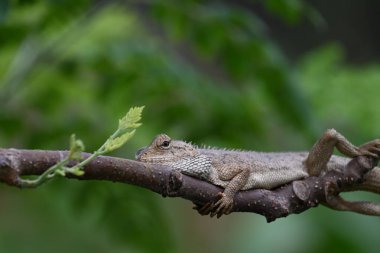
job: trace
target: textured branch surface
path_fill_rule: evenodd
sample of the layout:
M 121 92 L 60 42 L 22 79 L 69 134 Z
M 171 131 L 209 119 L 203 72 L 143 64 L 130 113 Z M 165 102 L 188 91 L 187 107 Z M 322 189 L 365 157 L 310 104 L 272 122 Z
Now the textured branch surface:
M 353 159 L 348 163 L 344 172 L 332 171 L 320 177 L 310 177 L 303 180 L 294 182 L 274 190 L 268 190 L 258 189 L 239 192 L 234 199 L 234 212 L 252 212 L 260 214 L 266 217 L 269 222 L 293 213 L 300 213 L 310 208 L 326 202 L 326 192 L 333 196 L 337 196 L 340 192 L 364 189 L 371 191 L 380 191 L 379 189 L 368 189 L 363 182 L 363 177 L 367 172 L 366 179 L 380 176 L 380 171 L 372 170 L 378 161 L 369 157 L 361 156 Z M 105 180 L 135 185 L 149 189 L 164 196 L 179 197 L 190 200 L 197 204 L 203 204 L 213 200 L 222 189 L 209 183 L 182 174 L 166 166 L 143 163 L 131 160 L 105 156 L 100 156 L 84 167 L 85 174 L 79 177 L 67 174 L 67 178 L 76 178 L 82 180 Z M 27 175 L 39 175 L 68 155 L 68 151 L 18 150 L 14 149 L 0 149 L 0 182 L 13 186 L 20 187 L 20 177 Z M 84 153 L 85 158 L 90 154 Z

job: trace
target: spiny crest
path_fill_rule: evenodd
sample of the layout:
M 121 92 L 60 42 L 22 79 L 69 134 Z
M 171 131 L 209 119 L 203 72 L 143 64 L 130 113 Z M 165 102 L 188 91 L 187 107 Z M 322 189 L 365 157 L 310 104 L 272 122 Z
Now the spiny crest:
M 246 152 L 246 150 L 239 149 L 227 148 L 223 148 L 211 146 L 208 145 L 208 146 L 204 144 L 203 143 L 200 147 L 200 149 L 203 149 L 216 151 L 220 151 L 237 152 Z

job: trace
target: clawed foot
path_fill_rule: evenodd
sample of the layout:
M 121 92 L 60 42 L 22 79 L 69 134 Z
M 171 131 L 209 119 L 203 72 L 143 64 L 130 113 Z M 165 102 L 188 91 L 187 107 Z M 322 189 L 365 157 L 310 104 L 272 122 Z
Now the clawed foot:
M 233 206 L 233 198 L 228 196 L 224 193 L 220 193 L 217 195 L 218 199 L 215 203 L 215 201 L 211 201 L 203 205 L 197 205 L 193 208 L 198 211 L 199 214 L 204 215 L 210 215 L 210 217 L 214 217 L 216 214 L 217 218 L 218 218 L 222 216 L 224 214 L 228 215 L 227 214 L 231 213 Z
M 373 157 L 377 159 L 379 158 L 380 154 L 380 139 L 376 139 L 376 140 L 371 141 L 362 145 L 358 148 L 358 155 L 365 155 Z

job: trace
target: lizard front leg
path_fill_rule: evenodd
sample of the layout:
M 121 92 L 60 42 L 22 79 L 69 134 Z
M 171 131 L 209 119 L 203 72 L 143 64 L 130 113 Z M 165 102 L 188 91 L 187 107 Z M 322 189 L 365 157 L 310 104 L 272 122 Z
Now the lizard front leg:
M 229 181 L 224 191 L 218 194 L 219 199 L 216 202 L 212 201 L 199 208 L 196 208 L 200 214 L 205 215 L 210 214 L 211 217 L 217 215 L 217 219 L 224 214 L 229 214 L 233 207 L 233 200 L 236 193 L 244 187 L 247 182 L 250 172 L 251 171 L 247 168 L 232 169 L 230 168 L 221 167 L 218 172 L 219 179 L 226 181 Z

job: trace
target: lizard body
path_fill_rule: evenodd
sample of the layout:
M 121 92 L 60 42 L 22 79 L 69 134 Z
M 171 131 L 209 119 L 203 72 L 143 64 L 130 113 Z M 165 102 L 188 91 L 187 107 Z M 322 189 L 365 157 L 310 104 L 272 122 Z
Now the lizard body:
M 237 165 L 240 168 L 245 167 L 250 172 L 246 183 L 241 187 L 241 191 L 255 188 L 270 189 L 280 186 L 295 180 L 302 179 L 309 176 L 305 167 L 304 162 L 308 154 L 307 152 L 268 152 L 240 151 L 216 149 L 196 149 L 197 154 L 192 157 L 173 162 L 162 162 L 162 164 L 168 165 L 180 171 L 185 174 L 199 178 L 208 181 L 213 184 L 226 188 L 229 182 L 228 176 L 222 176 L 228 172 L 219 173 L 223 170 L 228 170 Z M 335 169 L 342 169 L 349 159 L 338 156 L 332 156 L 327 166 L 326 170 Z
M 343 170 L 349 159 L 343 157 L 332 155 L 334 147 L 347 156 L 352 157 L 360 155 L 368 155 L 377 157 L 376 153 L 380 151 L 380 140 L 373 141 L 358 148 L 333 129 L 328 129 L 314 146 L 310 152 L 270 152 L 240 151 L 208 148 L 210 149 L 199 148 L 183 141 L 175 140 L 164 134 L 157 135 L 149 146 L 141 149 L 136 154 L 137 161 L 167 165 L 188 175 L 193 176 L 224 188 L 224 192 L 220 194 L 220 199 L 215 203 L 209 203 L 200 209 L 202 214 L 220 215 L 227 214 L 231 211 L 235 194 L 240 190 L 259 189 L 272 189 L 290 182 L 302 179 L 311 176 L 318 176 L 330 170 Z

